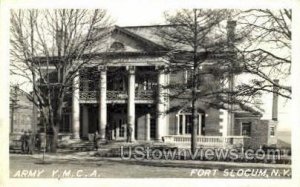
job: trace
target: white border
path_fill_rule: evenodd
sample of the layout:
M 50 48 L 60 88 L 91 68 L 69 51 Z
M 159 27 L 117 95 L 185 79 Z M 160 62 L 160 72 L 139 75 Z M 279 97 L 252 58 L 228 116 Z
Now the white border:
M 94 185 L 101 186 L 120 186 L 124 187 L 141 186 L 224 186 L 242 186 L 300 186 L 300 171 L 299 173 L 300 164 L 299 160 L 300 156 L 299 142 L 300 132 L 299 108 L 300 100 L 300 87 L 299 83 L 300 79 L 299 65 L 300 53 L 300 24 L 300 2 L 296 0 L 295 1 L 281 0 L 254 0 L 250 1 L 242 0 L 183 0 L 116 0 L 25 0 L 2 0 L 0 4 L 1 8 L 0 15 L 1 20 L 0 24 L 1 46 L 0 55 L 1 59 L 0 64 L 0 151 L 1 158 L 0 163 L 0 186 L 49 186 L 63 185 L 74 186 L 90 186 Z M 293 61 L 292 72 L 293 100 L 291 109 L 294 123 L 292 127 L 292 152 L 293 150 L 292 171 L 293 175 L 292 179 L 65 179 L 61 180 L 53 179 L 9 179 L 8 141 L 9 107 L 8 95 L 9 89 L 8 65 L 9 59 L 8 53 L 9 45 L 9 9 L 14 8 L 102 8 L 119 7 L 125 9 L 137 9 L 144 6 L 154 9 L 157 7 L 161 7 L 168 9 L 201 7 L 202 8 L 239 8 L 243 9 L 252 8 L 293 8 L 293 44 L 292 57 Z

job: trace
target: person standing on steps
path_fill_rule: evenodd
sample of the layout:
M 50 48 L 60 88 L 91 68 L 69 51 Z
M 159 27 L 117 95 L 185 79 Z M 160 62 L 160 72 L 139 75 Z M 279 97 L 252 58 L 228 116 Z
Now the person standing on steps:
M 41 130 L 37 130 L 39 131 L 35 134 L 35 145 L 37 149 L 38 153 L 42 152 L 41 151 L 41 142 L 42 144 L 41 139 Z
M 28 154 L 33 154 L 34 153 L 35 143 L 35 136 L 33 132 L 29 130 L 28 141 Z
M 25 154 L 26 146 L 26 131 L 23 131 L 22 129 L 22 134 L 20 139 L 21 141 L 21 150 L 22 154 Z
M 98 132 L 99 131 L 95 131 L 94 136 L 94 147 L 96 150 L 97 152 L 100 146 L 100 138 Z
M 132 128 L 130 125 L 130 123 L 127 129 L 127 142 L 131 142 L 130 143 L 132 142 L 132 137 L 131 139 L 133 129 Z
M 25 131 L 25 154 L 29 154 L 29 143 L 30 139 L 29 141 L 30 138 L 29 131 Z

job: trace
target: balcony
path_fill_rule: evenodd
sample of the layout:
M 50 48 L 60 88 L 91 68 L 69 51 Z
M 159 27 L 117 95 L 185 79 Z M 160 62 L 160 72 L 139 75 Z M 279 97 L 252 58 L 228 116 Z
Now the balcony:
M 142 91 L 136 91 L 135 94 L 135 99 L 138 100 L 154 100 L 155 98 L 155 92 L 152 90 L 144 90 Z
M 79 98 L 81 103 L 97 103 L 98 98 L 97 100 L 98 97 L 99 99 L 99 92 L 95 91 L 80 91 L 80 98 Z
M 138 103 L 154 103 L 155 99 L 155 92 L 152 90 L 144 90 L 142 91 L 136 91 L 135 94 L 135 102 Z M 110 103 L 126 103 L 127 101 L 128 95 L 126 91 L 109 91 L 108 89 L 107 94 L 107 102 Z M 97 91 L 80 91 L 80 103 L 97 103 L 100 97 L 100 93 Z
M 197 139 L 197 143 L 199 147 L 219 148 L 236 148 L 247 147 L 249 144 L 250 137 L 244 136 L 229 136 L 225 137 L 219 136 L 198 136 Z M 175 144 L 178 146 L 183 147 L 189 147 L 191 143 L 191 135 L 167 135 L 169 136 L 164 136 L 164 139 L 166 143 Z

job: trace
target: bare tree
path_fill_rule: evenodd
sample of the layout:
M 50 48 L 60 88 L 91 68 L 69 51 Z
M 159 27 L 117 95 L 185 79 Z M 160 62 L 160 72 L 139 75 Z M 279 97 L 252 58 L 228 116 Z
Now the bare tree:
M 291 30 L 292 12 L 290 9 L 280 9 L 276 10 L 262 9 L 249 9 L 251 10 L 240 11 L 236 11 L 234 16 L 237 21 L 238 26 L 237 31 L 237 43 L 236 48 L 238 60 L 244 65 L 244 72 L 250 74 L 252 78 L 246 83 L 242 84 L 237 87 L 237 94 L 245 94 L 254 96 L 259 95 L 263 92 L 273 92 L 273 85 L 279 88 L 277 93 L 282 97 L 290 99 L 291 97 L 291 87 L 286 84 L 290 74 L 291 62 L 291 40 L 292 34 Z M 281 80 L 279 84 L 276 79 Z
M 290 51 L 291 47 L 290 43 L 291 39 L 291 10 L 249 10 L 245 11 L 233 10 L 197 10 L 199 9 L 187 10 L 183 9 L 172 14 L 166 13 L 166 21 L 170 26 L 159 30 L 159 34 L 163 39 L 165 45 L 169 50 L 167 57 L 170 64 L 169 68 L 171 73 L 185 69 L 190 73 L 190 79 L 186 83 L 169 84 L 171 98 L 183 99 L 192 104 L 192 135 L 191 148 L 194 153 L 196 144 L 196 109 L 195 104 L 198 99 L 208 103 L 212 106 L 219 108 L 225 108 L 231 112 L 237 106 L 244 110 L 259 114 L 260 106 L 259 98 L 265 91 L 267 93 L 276 91 L 280 96 L 290 98 L 291 88 L 286 85 L 277 83 L 276 79 L 280 79 L 287 78 L 290 73 L 290 66 L 291 62 Z M 247 74 L 247 81 L 235 81 Z M 213 57 L 213 63 L 208 66 L 207 62 L 211 63 L 210 58 Z M 226 27 L 224 20 L 229 20 Z M 275 87 L 279 89 L 273 89 Z
M 173 13 L 166 13 L 165 15 L 166 21 L 169 27 L 164 27 L 158 31 L 159 36 L 163 39 L 164 43 L 168 50 L 167 59 L 169 62 L 169 69 L 171 73 L 175 73 L 178 71 L 184 70 L 188 71 L 189 80 L 185 83 L 173 84 L 168 85 L 170 89 L 170 97 L 173 97 L 177 99 L 183 99 L 192 105 L 192 134 L 191 149 L 192 153 L 195 153 L 197 140 L 197 110 L 196 101 L 202 99 L 207 99 L 218 92 L 216 86 L 224 88 L 225 83 L 224 79 L 214 78 L 216 79 L 209 79 L 210 83 L 203 79 L 204 75 L 207 77 L 212 74 L 213 71 L 209 70 L 206 63 L 212 56 L 217 55 L 222 56 L 223 62 L 217 65 L 218 68 L 224 67 L 227 70 L 226 66 L 230 66 L 232 54 L 222 52 L 228 48 L 228 42 L 221 28 L 221 22 L 227 18 L 229 14 L 227 10 L 214 10 L 194 9 L 192 10 L 184 9 Z M 219 82 L 213 81 L 215 80 L 222 80 Z M 215 31 L 219 29 L 219 33 Z
M 11 10 L 11 48 L 10 52 L 11 56 L 11 74 L 31 84 L 33 88 L 32 93 L 27 96 L 37 107 L 49 130 L 53 135 L 50 141 L 50 152 L 56 152 L 58 127 L 62 122 L 62 114 L 65 98 L 73 92 L 72 86 L 74 78 L 79 75 L 79 70 L 92 59 L 92 55 L 97 48 L 99 40 L 106 36 L 106 28 L 110 25 L 110 20 L 105 10 L 65 9 L 43 10 L 37 10 L 32 9 L 28 10 Z

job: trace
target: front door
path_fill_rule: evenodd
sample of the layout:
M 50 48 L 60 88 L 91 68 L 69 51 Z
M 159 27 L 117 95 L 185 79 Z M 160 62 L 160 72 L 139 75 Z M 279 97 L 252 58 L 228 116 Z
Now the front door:
M 150 138 L 154 140 L 156 136 L 156 119 L 152 117 L 151 116 L 150 123 Z

